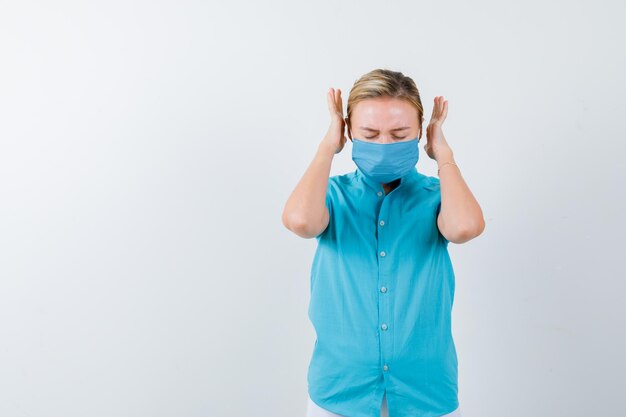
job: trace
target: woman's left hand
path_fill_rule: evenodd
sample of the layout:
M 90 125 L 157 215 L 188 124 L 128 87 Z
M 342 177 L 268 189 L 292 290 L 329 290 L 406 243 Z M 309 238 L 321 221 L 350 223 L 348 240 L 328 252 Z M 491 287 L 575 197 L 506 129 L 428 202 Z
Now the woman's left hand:
M 437 161 L 448 157 L 452 155 L 452 151 L 445 138 L 442 129 L 442 125 L 447 116 L 448 105 L 448 101 L 443 99 L 443 96 L 438 96 L 434 98 L 434 105 L 432 115 L 426 130 L 427 142 L 424 148 L 429 157 Z

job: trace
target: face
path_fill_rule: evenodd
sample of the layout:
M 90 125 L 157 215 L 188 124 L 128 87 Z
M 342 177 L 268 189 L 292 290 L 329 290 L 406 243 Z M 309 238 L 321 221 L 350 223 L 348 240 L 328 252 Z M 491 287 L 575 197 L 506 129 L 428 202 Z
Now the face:
M 403 99 L 384 97 L 362 100 L 352 109 L 351 120 L 345 119 L 350 139 L 356 138 L 364 141 L 385 144 L 412 140 L 421 135 L 421 128 L 418 122 L 417 109 L 410 103 Z

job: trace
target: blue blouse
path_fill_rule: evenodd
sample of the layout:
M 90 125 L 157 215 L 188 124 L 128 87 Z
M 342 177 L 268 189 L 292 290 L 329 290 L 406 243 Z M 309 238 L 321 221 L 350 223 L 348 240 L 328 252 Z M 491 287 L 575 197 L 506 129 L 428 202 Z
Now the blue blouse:
M 447 248 L 449 243 L 439 231 L 436 222 L 441 203 L 439 178 L 422 175 L 415 169 L 401 178 L 400 184 L 386 195 L 381 184 L 371 181 L 357 168 L 354 172 L 329 177 L 326 202 L 330 215 L 328 227 L 316 237 L 317 247 L 311 268 L 310 285 L 311 292 L 308 315 L 317 335 L 307 374 L 308 392 L 312 400 L 327 411 L 350 417 L 378 417 L 385 392 L 390 417 L 436 417 L 452 412 L 458 407 L 457 355 L 451 331 L 451 315 L 455 285 L 455 277 Z

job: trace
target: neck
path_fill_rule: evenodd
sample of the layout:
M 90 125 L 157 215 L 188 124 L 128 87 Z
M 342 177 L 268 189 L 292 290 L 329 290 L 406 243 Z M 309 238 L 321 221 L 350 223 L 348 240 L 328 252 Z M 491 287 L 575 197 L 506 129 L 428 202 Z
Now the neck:
M 382 185 L 384 190 L 386 194 L 397 187 L 400 183 L 400 179 L 399 178 L 389 183 L 383 183 Z

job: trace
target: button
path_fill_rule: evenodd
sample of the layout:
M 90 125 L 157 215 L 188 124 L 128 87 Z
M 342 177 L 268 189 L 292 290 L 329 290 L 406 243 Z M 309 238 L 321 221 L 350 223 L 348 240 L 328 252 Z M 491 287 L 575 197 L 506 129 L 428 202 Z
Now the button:
M 378 192 L 377 193 L 378 196 L 382 196 L 383 193 L 380 191 Z
M 388 371 L 389 368 L 387 364 L 386 363 L 383 367 L 384 372 L 385 371 Z
M 385 223 L 384 220 L 382 220 L 379 222 L 380 226 L 384 226 Z
M 386 254 L 383 250 L 382 252 L 381 250 L 380 255 L 382 257 L 386 256 Z
M 383 288 L 382 286 L 380 290 L 382 293 L 386 293 L 387 289 L 384 285 Z
M 384 322 L 381 326 L 382 330 L 387 330 L 387 326 Z

